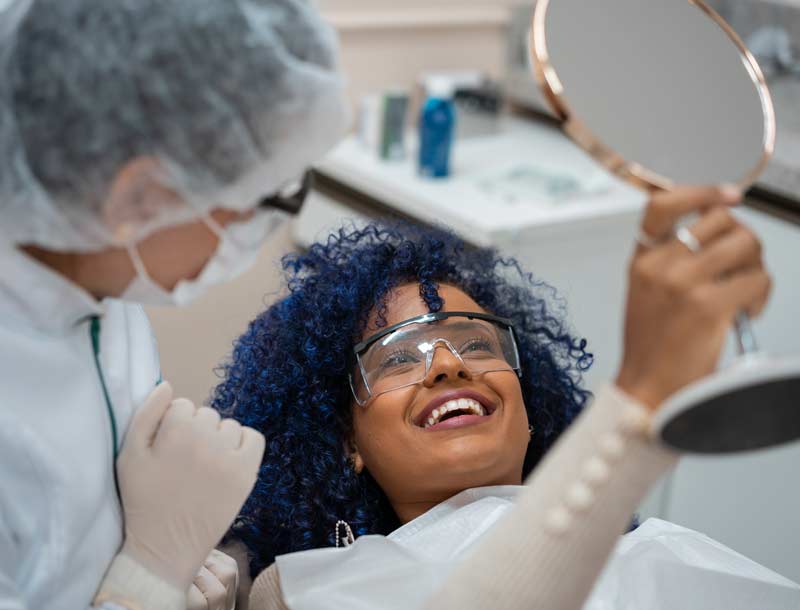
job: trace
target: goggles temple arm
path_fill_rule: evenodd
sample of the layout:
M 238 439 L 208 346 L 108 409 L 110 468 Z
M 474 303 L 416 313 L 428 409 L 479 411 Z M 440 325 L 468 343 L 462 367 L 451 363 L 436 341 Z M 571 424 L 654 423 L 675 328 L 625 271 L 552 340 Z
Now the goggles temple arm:
M 349 374 L 351 390 L 356 401 L 362 407 L 366 405 L 372 397 L 372 391 L 369 385 L 364 367 L 360 355 L 356 353 L 356 360 L 361 377 L 362 382 L 367 391 L 367 398 L 363 401 L 358 397 L 356 388 L 354 375 Z
M 522 372 L 521 359 L 519 353 L 516 335 L 515 331 L 513 326 L 508 326 L 508 331 L 511 338 L 512 344 L 514 351 L 515 360 L 516 364 L 516 370 L 518 377 L 522 378 Z
M 259 203 L 259 207 L 264 208 L 271 208 L 280 210 L 294 216 L 299 214 L 314 184 L 314 177 L 313 170 L 307 170 L 304 174 L 300 182 L 299 188 L 294 192 L 290 194 L 286 194 L 280 191 L 272 195 L 263 198 Z

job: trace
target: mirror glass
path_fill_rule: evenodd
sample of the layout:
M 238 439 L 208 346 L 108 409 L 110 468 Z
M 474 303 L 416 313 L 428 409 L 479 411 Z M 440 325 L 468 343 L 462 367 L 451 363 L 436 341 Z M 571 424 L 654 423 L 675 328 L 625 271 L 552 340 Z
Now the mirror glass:
M 746 188 L 764 167 L 774 144 L 774 111 L 759 68 L 723 21 L 702 3 L 684 0 L 611 0 L 602 2 L 581 0 L 540 0 L 534 21 L 531 45 L 534 68 L 550 102 L 565 121 L 565 128 L 572 137 L 609 168 L 640 185 L 669 188 L 670 182 L 685 184 L 736 183 Z

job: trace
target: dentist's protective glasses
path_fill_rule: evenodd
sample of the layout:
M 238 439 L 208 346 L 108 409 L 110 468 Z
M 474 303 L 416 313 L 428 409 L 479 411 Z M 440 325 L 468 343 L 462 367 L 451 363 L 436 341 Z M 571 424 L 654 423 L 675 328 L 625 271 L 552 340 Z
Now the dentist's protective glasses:
M 469 312 L 428 313 L 389 327 L 365 340 L 354 347 L 355 361 L 354 371 L 350 376 L 351 388 L 357 404 L 364 406 L 374 397 L 422 382 L 430 371 L 437 348 L 446 348 L 474 376 L 500 371 L 521 372 L 520 361 L 513 328 L 509 320 L 488 314 Z
M 259 208 L 278 209 L 294 216 L 298 215 L 314 185 L 314 175 L 312 170 L 307 170 L 300 179 L 288 184 L 277 193 L 263 198 L 259 203 Z

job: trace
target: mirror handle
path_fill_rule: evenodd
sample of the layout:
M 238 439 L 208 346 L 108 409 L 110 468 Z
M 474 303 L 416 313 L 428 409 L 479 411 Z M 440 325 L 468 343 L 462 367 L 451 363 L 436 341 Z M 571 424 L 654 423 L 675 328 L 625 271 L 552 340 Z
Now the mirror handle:
M 740 311 L 735 320 L 735 331 L 738 351 L 740 355 L 745 355 L 754 353 L 758 351 L 758 346 L 749 316 L 744 311 Z

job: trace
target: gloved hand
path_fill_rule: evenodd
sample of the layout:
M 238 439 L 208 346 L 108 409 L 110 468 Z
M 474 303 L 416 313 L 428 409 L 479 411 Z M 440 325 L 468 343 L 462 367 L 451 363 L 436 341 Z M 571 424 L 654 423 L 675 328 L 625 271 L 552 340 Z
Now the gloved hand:
M 172 387 L 163 382 L 151 394 L 131 422 L 117 465 L 118 478 L 125 519 L 125 539 L 122 552 L 181 591 L 188 591 L 201 565 L 232 523 L 255 483 L 265 445 L 261 434 L 230 419 L 221 420 L 217 411 L 204 407 L 198 408 L 186 399 L 172 400 Z
M 238 566 L 236 560 L 222 552 L 216 549 L 211 552 L 195 577 L 194 581 L 189 590 L 187 601 L 187 610 L 232 610 L 235 605 L 238 586 Z

